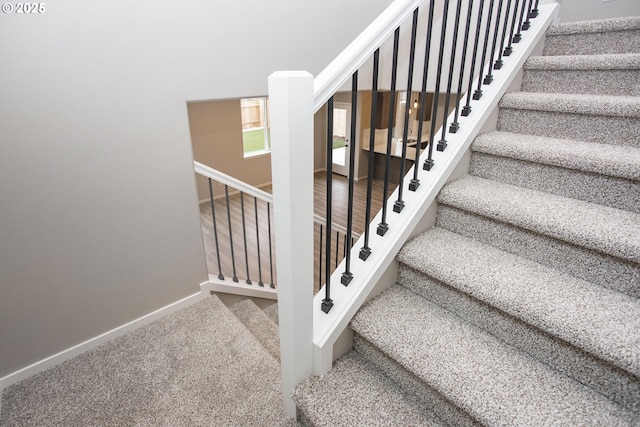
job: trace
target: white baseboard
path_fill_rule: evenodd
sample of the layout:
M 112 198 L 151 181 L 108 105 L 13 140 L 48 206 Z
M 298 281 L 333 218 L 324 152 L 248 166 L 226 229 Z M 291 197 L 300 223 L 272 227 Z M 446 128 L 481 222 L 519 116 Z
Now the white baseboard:
M 23 368 L 10 374 L 0 378 L 0 397 L 3 389 L 31 376 L 57 365 L 76 356 L 94 348 L 104 343 L 114 339 L 149 323 L 195 303 L 203 298 L 210 296 L 210 292 L 204 291 L 201 284 L 201 291 L 166 306 L 116 328 L 46 358 Z

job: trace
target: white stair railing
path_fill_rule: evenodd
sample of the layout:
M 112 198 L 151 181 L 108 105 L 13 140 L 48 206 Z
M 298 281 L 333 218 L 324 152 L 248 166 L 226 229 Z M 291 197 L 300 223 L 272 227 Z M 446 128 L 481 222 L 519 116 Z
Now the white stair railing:
M 354 278 L 345 286 L 337 285 L 324 295 L 319 293 L 312 301 L 313 277 L 313 162 L 314 142 L 313 115 L 368 59 L 393 34 L 398 34 L 398 26 L 409 18 L 423 1 L 397 0 L 315 79 L 307 72 L 277 72 L 269 77 L 272 132 L 272 175 L 275 205 L 277 253 L 280 292 L 279 299 L 284 402 L 287 415 L 295 416 L 295 407 L 290 397 L 295 384 L 313 373 L 322 374 L 330 369 L 334 358 L 334 347 L 350 320 L 391 265 L 398 251 L 419 225 L 438 192 L 451 176 L 486 121 L 557 13 L 557 5 L 538 6 L 538 1 L 491 0 L 475 2 L 488 5 L 483 14 L 476 12 L 477 24 L 470 31 L 471 3 L 464 2 L 468 8 L 467 28 L 456 26 L 457 34 L 476 35 L 475 50 L 483 45 L 485 61 L 479 61 L 475 73 L 467 72 L 464 67 L 455 70 L 465 82 L 464 90 L 455 96 L 456 107 L 460 107 L 465 97 L 470 101 L 472 92 L 465 88 L 482 88 L 471 103 L 465 106 L 466 114 L 451 113 L 438 118 L 436 105 L 431 119 L 427 162 L 422 166 L 419 149 L 414 163 L 398 187 L 408 189 L 398 210 L 398 188 L 386 201 L 386 210 L 396 212 L 384 220 L 382 211 L 374 216 L 368 228 L 384 224 L 382 232 L 360 237 L 351 251 L 354 259 L 349 271 Z M 440 71 L 444 70 L 443 82 L 449 76 L 447 92 L 451 90 L 456 45 L 454 40 L 450 59 L 442 59 L 447 33 L 444 23 L 451 19 L 448 0 L 436 2 L 445 9 L 438 22 L 433 16 L 435 1 L 431 0 L 429 6 L 430 15 L 428 36 L 442 29 L 439 50 L 435 94 L 436 100 L 440 86 Z M 344 271 L 339 266 L 331 277 L 331 282 L 339 284 Z M 425 99 L 428 65 L 426 60 L 421 99 Z M 461 19 L 461 1 L 457 1 L 456 18 Z M 360 247 L 370 249 L 363 258 Z M 517 36 L 519 45 L 510 46 Z M 371 87 L 375 94 L 376 77 Z M 437 151 L 431 141 L 438 142 Z M 328 160 L 328 176 L 332 171 Z M 373 152 L 373 139 L 369 151 Z

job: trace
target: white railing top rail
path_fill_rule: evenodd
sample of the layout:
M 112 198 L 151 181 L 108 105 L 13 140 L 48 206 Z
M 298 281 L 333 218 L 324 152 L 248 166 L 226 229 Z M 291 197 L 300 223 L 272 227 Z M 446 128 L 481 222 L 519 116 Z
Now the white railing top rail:
M 272 194 L 266 192 L 228 175 L 194 160 L 194 171 L 199 174 L 236 189 L 244 193 L 271 204 L 273 203 L 273 198 Z
M 314 112 L 318 111 L 342 86 L 373 54 L 404 20 L 408 18 L 423 0 L 397 0 L 392 3 L 322 71 L 314 78 Z

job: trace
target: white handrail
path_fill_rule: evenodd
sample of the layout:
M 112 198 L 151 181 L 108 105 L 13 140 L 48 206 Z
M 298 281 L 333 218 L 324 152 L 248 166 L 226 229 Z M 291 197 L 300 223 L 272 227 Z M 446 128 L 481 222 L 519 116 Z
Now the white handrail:
M 237 179 L 194 160 L 194 171 L 199 174 L 212 179 L 241 191 L 244 193 L 271 204 L 273 203 L 273 197 L 271 194 L 257 188 Z
M 390 5 L 352 42 L 326 67 L 314 78 L 314 112 L 317 112 L 364 63 L 402 23 L 406 19 L 410 16 L 423 0 L 396 0 Z

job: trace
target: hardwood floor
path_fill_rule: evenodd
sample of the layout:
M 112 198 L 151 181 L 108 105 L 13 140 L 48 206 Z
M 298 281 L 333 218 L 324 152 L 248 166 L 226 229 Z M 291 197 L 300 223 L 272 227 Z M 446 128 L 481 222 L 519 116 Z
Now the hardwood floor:
M 209 273 L 217 276 L 221 273 L 226 280 L 251 281 L 252 285 L 256 285 L 260 282 L 269 287 L 271 283 L 277 284 L 277 275 L 275 269 L 275 244 L 272 207 L 261 201 L 256 201 L 253 197 L 236 193 L 228 197 L 229 203 L 224 195 L 215 194 L 214 212 L 216 219 L 216 233 L 214 231 L 212 210 L 209 201 L 200 205 L 201 222 L 208 269 Z M 348 180 L 344 177 L 334 174 L 332 182 L 332 222 L 346 228 L 347 222 Z M 365 231 L 367 180 L 355 181 L 354 190 L 353 233 L 356 238 Z M 318 290 L 326 279 L 325 267 L 326 257 L 325 252 L 326 236 L 320 236 L 321 224 L 315 224 L 314 231 L 314 293 Z M 315 175 L 314 186 L 314 212 L 324 218 L 326 214 L 326 172 L 320 172 Z M 334 230 L 331 236 L 332 250 L 330 259 L 331 271 L 342 261 L 349 245 L 345 245 L 345 235 Z M 372 183 L 371 219 L 380 209 L 383 202 L 383 182 L 375 179 Z M 388 195 L 394 191 L 395 185 L 389 184 Z M 270 192 L 272 188 L 266 187 L 264 191 Z M 375 233 L 375 228 L 369 232 Z

